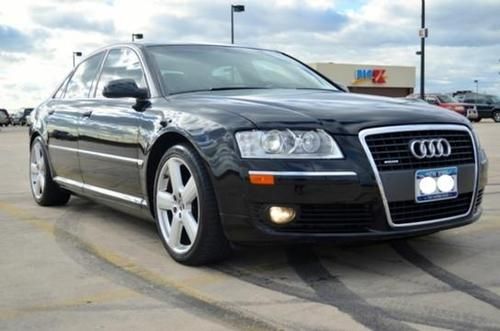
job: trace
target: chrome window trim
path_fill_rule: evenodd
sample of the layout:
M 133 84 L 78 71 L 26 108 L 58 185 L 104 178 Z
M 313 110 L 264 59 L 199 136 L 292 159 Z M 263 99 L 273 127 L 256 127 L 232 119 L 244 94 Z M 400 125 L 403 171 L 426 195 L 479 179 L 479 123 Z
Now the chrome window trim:
M 78 153 L 110 159 L 123 162 L 126 163 L 131 163 L 135 164 L 141 168 L 144 162 L 143 160 L 119 156 L 111 154 L 96 152 L 86 150 L 67 147 L 56 145 L 51 145 L 51 144 L 47 146 L 49 146 L 49 150 L 53 149 L 71 152 Z
M 250 170 L 248 175 L 270 175 L 277 176 L 300 177 L 307 177 L 328 176 L 357 176 L 357 173 L 352 171 L 256 171 Z
M 376 180 L 383 202 L 388 224 L 394 228 L 400 228 L 423 225 L 438 223 L 460 218 L 465 217 L 472 213 L 477 193 L 478 177 L 478 168 L 479 156 L 477 151 L 476 140 L 471 130 L 467 127 L 462 125 L 442 124 L 424 124 L 422 125 L 411 125 L 393 126 L 374 128 L 361 130 L 359 133 L 359 139 L 362 146 L 373 170 Z M 475 173 L 473 193 L 469 210 L 464 214 L 443 218 L 426 221 L 401 224 L 397 224 L 393 223 L 389 207 L 389 203 L 387 199 L 381 178 L 377 167 L 367 143 L 366 142 L 366 137 L 371 135 L 378 134 L 398 132 L 419 131 L 425 131 L 428 130 L 438 130 L 459 131 L 463 131 L 468 133 L 472 141 L 475 160 Z
M 74 187 L 84 191 L 86 190 L 103 195 L 114 198 L 115 199 L 124 201 L 138 205 L 147 206 L 146 201 L 142 198 L 114 191 L 107 189 L 84 183 L 62 177 L 58 176 L 52 179 L 59 184 L 66 186 Z

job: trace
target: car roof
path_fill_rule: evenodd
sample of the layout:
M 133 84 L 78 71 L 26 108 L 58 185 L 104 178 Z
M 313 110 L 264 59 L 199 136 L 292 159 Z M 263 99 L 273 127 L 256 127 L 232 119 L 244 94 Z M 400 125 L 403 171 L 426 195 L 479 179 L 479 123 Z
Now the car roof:
M 251 46 L 239 45 L 230 44 L 204 43 L 140 43 L 127 42 L 123 43 L 116 43 L 107 45 L 95 50 L 87 55 L 81 62 L 86 59 L 98 53 L 112 48 L 123 47 L 129 47 L 137 50 L 141 50 L 148 47 L 165 46 L 190 46 L 201 47 L 205 46 L 212 47 L 224 47 L 231 48 L 248 49 L 277 52 L 280 53 L 280 51 L 272 49 L 263 48 Z

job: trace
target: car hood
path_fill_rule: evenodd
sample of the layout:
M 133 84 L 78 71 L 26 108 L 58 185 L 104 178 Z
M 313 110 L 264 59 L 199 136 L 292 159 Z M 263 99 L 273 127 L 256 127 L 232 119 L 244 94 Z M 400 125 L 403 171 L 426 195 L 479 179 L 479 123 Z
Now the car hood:
M 332 132 L 343 134 L 356 134 L 363 129 L 373 127 L 408 124 L 424 124 L 435 123 L 468 125 L 468 121 L 462 116 L 439 107 L 404 100 L 340 92 L 308 90 L 238 90 L 182 94 L 172 97 L 171 101 L 186 102 L 202 105 L 209 108 L 230 112 L 246 118 L 260 128 L 302 127 L 304 128 L 322 126 Z

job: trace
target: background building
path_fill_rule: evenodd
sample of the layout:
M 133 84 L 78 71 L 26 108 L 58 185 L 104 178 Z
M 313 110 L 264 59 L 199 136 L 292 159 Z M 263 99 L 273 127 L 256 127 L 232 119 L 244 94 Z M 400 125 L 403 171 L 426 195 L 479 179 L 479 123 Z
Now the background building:
M 348 87 L 351 92 L 394 97 L 404 97 L 414 92 L 416 73 L 416 68 L 411 66 L 392 66 L 370 65 L 352 64 L 330 63 L 313 63 L 309 65 L 329 78 Z

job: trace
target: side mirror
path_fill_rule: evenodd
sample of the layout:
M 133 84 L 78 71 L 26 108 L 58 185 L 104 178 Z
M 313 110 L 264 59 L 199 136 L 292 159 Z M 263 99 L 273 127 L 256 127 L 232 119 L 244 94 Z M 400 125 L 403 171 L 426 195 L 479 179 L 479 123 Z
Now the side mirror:
M 148 92 L 146 88 L 139 88 L 136 83 L 133 79 L 119 79 L 110 81 L 103 89 L 103 96 L 110 98 L 124 98 L 128 97 L 142 100 L 148 98 Z

